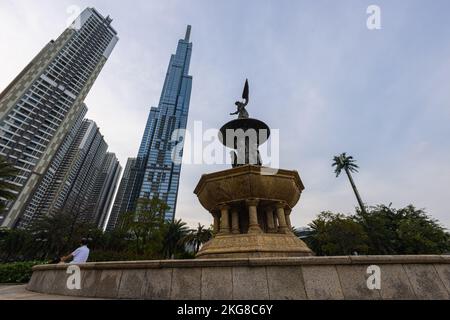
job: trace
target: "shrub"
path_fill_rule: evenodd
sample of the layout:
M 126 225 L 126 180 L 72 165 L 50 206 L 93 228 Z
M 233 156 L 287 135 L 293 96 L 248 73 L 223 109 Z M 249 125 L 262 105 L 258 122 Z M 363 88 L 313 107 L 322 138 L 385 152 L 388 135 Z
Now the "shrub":
M 23 283 L 27 283 L 31 279 L 32 271 L 32 267 L 36 265 L 42 264 L 42 262 L 34 261 L 28 262 L 20 262 L 14 263 L 0 264 L 0 283 L 16 283 L 20 284 Z

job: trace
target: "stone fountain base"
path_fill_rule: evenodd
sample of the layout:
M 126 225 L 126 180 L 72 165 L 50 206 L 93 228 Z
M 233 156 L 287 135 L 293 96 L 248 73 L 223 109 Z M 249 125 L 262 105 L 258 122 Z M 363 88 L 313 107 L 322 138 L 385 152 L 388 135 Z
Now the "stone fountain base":
M 230 258 L 279 257 L 294 257 L 309 256 L 313 254 L 306 244 L 293 234 L 290 218 L 292 209 L 299 200 L 304 186 L 297 171 L 265 168 L 252 165 L 248 165 L 209 174 L 203 175 L 194 192 L 198 197 L 202 206 L 210 212 L 214 218 L 214 238 L 203 246 L 196 257 L 201 259 Z
M 247 258 L 270 257 L 291 257 L 312 256 L 311 251 L 304 242 L 291 233 L 286 234 L 270 233 L 262 233 L 258 234 L 243 234 L 219 235 L 204 245 L 197 256 L 198 259 L 231 258 Z
M 372 300 L 409 299 L 450 299 L 450 256 L 344 256 L 339 257 L 260 258 L 242 259 L 206 259 L 171 261 L 117 262 L 105 263 L 89 263 L 81 266 L 81 290 L 71 290 L 67 289 L 67 281 L 70 275 L 67 271 L 68 265 L 46 265 L 34 267 L 32 277 L 27 289 L 35 292 L 68 296 L 119 299 L 178 300 L 278 300 L 319 300 L 328 299 L 337 300 L 368 299 Z M 380 289 L 369 289 L 367 285 L 369 275 L 368 268 L 375 265 L 379 267 L 380 275 Z

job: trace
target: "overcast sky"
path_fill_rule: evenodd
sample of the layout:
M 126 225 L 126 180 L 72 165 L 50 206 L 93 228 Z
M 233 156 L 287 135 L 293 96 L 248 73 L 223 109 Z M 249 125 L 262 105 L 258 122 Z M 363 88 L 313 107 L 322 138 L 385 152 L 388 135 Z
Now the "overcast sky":
M 187 23 L 192 25 L 193 54 L 190 73 L 194 76 L 188 128 L 192 128 L 195 121 L 202 121 L 205 129 L 219 127 L 232 118 L 228 114 L 234 111 L 234 101 L 240 96 L 245 78 L 249 77 L 252 99 L 248 109 L 251 115 L 264 121 L 272 128 L 281 130 L 280 162 L 281 168 L 298 170 L 306 187 L 300 202 L 293 212 L 292 221 L 297 226 L 305 226 L 321 211 L 328 210 L 352 214 L 357 203 L 345 175 L 336 179 L 331 166 L 333 156 L 345 151 L 354 156 L 362 170 L 354 177 L 364 201 L 370 205 L 393 203 L 393 207 L 402 207 L 412 203 L 450 227 L 450 141 L 450 1 L 440 1 L 363 1 L 262 1 L 180 0 L 150 1 L 0 0 L 0 91 L 4 88 L 47 42 L 61 34 L 73 14 L 68 8 L 93 6 L 102 14 L 111 16 L 121 39 L 87 98 L 88 117 L 96 121 L 109 145 L 109 150 L 116 153 L 123 167 L 127 158 L 136 156 L 150 107 L 157 106 L 170 56 L 175 50 L 178 39 L 183 38 Z M 199 222 L 209 225 L 212 219 L 199 204 L 193 192 L 201 174 L 226 169 L 226 165 L 183 165 L 176 216 L 194 225 Z M 374 3 L 381 8 L 382 30 L 368 30 L 366 8 Z

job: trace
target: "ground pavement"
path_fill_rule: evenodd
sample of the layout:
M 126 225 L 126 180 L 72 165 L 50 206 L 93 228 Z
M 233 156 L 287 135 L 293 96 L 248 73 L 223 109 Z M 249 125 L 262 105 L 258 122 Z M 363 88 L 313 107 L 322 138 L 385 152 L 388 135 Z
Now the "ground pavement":
M 33 292 L 26 290 L 26 285 L 8 285 L 0 284 L 0 300 L 97 300 L 94 299 L 70 297 L 55 295 L 42 294 Z

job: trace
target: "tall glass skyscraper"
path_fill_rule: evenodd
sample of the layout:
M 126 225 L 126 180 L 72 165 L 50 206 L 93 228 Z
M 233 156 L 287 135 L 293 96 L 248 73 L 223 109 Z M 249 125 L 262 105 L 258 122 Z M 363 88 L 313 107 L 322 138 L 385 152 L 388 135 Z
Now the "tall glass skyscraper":
M 122 204 L 115 203 L 114 208 L 120 213 L 135 211 L 138 198 L 151 198 L 156 197 L 166 202 L 170 208 L 166 214 L 166 220 L 173 220 L 175 215 L 181 168 L 181 164 L 177 164 L 172 161 L 172 153 L 177 142 L 171 141 L 173 132 L 178 129 L 185 129 L 187 124 L 192 84 L 192 78 L 189 74 L 189 69 L 192 50 L 192 44 L 190 40 L 191 26 L 188 25 L 185 38 L 180 40 L 175 54 L 171 56 L 158 108 L 152 107 L 147 122 L 144 134 L 136 160 L 130 172 L 123 197 L 115 199 Z M 112 216 L 117 216 L 117 212 L 113 212 Z
M 17 186 L 15 200 L 8 203 L 5 213 L 0 213 L 0 226 L 13 227 L 19 223 L 29 202 L 29 196 L 33 194 L 48 169 L 50 164 L 72 128 L 79 123 L 86 110 L 84 100 L 118 41 L 117 33 L 111 25 L 112 21 L 111 17 L 104 17 L 93 8 L 88 8 L 81 13 L 78 19 L 55 40 L 46 45 L 39 53 L 0 95 L 0 155 L 19 170 L 18 176 L 11 182 Z

